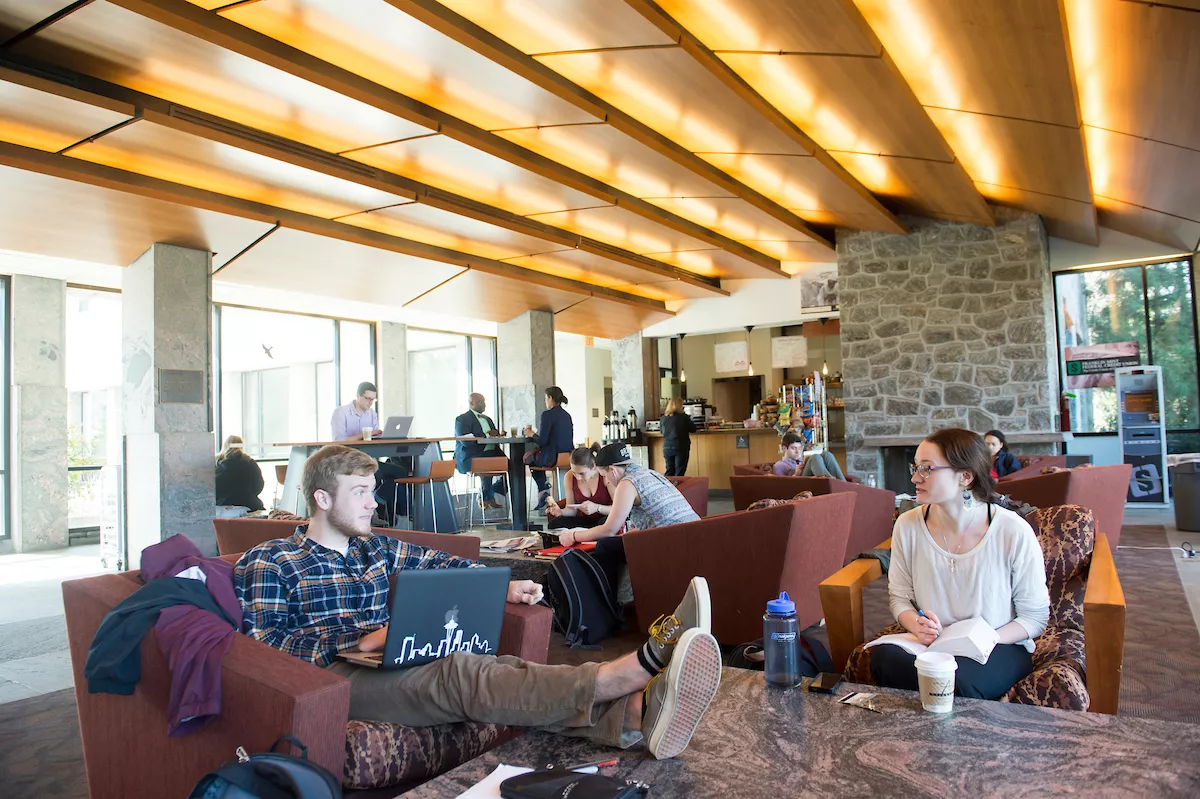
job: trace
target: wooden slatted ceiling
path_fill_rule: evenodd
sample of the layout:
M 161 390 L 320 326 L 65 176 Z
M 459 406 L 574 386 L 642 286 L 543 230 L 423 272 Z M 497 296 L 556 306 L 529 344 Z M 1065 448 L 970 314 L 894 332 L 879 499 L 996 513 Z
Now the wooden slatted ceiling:
M 1077 212 L 1077 203 L 1090 204 L 1092 197 L 1065 31 L 1058 0 L 1008 0 L 1002 4 L 989 0 L 854 0 L 926 110 L 982 193 L 988 200 L 1042 212 L 1050 233 L 1093 244 L 1098 241 L 1094 220 L 1089 226 Z
M 252 286 L 304 287 L 309 292 L 350 301 L 389 305 L 399 305 L 412 300 L 441 283 L 465 271 L 463 267 L 435 262 L 291 229 L 281 228 L 270 235 L 217 274 L 217 280 Z M 505 283 L 518 282 L 502 278 Z
M 585 300 L 555 314 L 554 325 L 556 330 L 582 335 L 614 339 L 623 337 L 670 318 L 670 314 L 643 307 L 632 306 L 593 297 Z
M 1066 0 L 1066 11 L 1095 199 L 1102 225 L 1185 250 L 1200 246 L 1200 113 L 1195 112 L 1195 98 L 1200 96 L 1200 1 L 1178 2 L 1162 5 L 1104 0 Z
M 271 229 L 270 222 L 247 219 L 145 197 L 6 166 L 0 166 L 0 236 L 4 249 L 107 265 L 129 265 L 157 241 L 214 252 L 214 265 L 231 257 Z M 64 224 L 64 214 L 69 209 L 70 224 Z
M 203 11 L 181 0 L 111 0 L 112 4 L 133 10 L 159 22 L 281 69 L 335 91 L 359 98 L 375 107 L 427 126 L 436 126 L 443 134 L 587 193 L 608 204 L 616 201 L 654 223 L 701 238 L 711 246 L 722 247 L 760 265 L 767 274 L 782 275 L 777 261 L 719 234 L 657 208 L 587 176 L 564 167 L 538 154 L 519 147 L 452 115 L 357 75 L 350 70 L 316 58 L 305 52 L 213 13 Z
M 416 124 L 249 58 L 164 26 L 106 2 L 94 2 L 15 46 L 17 54 L 26 54 L 228 119 L 333 152 L 433 133 L 431 128 Z
M 14 83 L 0 83 L 0 139 L 25 146 L 56 152 L 97 133 L 131 118 L 132 109 L 125 113 L 89 105 Z
M 610 126 L 596 121 L 596 116 L 565 101 L 385 3 L 332 4 L 306 0 L 263 0 L 222 13 L 225 17 L 453 115 L 637 197 L 696 197 L 733 196 L 728 192 Z M 713 215 L 692 216 L 685 207 L 678 215 L 737 240 L 729 230 L 700 221 Z M 738 199 L 744 217 L 767 216 L 763 212 Z M 809 238 L 793 230 L 789 237 L 804 240 Z M 544 146 L 551 139 L 559 145 Z
M 603 259 L 581 250 L 562 250 L 538 255 L 507 258 L 507 262 L 545 273 L 587 282 L 637 295 L 665 301 L 670 300 L 691 299 L 712 295 L 709 292 L 678 280 L 670 280 L 649 276 L 643 271 L 630 268 L 621 269 L 619 264 Z
M 848 0 L 816 2 L 811 18 L 795 3 L 736 2 L 732 0 L 665 0 L 659 5 L 733 71 L 823 148 L 869 190 L 906 212 L 992 224 L 990 211 L 862 17 Z M 923 167 L 904 162 L 922 160 Z
M 487 32 L 516 46 L 516 52 L 534 53 L 534 59 L 507 56 L 517 67 L 576 102 L 594 105 L 589 98 L 598 97 L 615 107 L 607 116 L 612 124 L 654 132 L 714 165 L 712 153 L 764 153 L 812 156 L 811 142 L 788 134 L 768 122 L 742 98 L 698 64 L 668 37 L 669 46 L 663 46 L 663 32 L 650 26 L 620 0 L 576 0 L 567 3 L 530 0 L 508 3 L 443 3 L 423 1 L 388 0 L 466 42 L 475 35 L 456 19 L 458 11 L 470 22 L 486 24 Z M 824 218 L 846 212 L 878 229 L 900 230 L 898 223 L 859 187 L 857 191 L 840 192 L 842 203 L 834 208 L 822 197 Z M 740 183 L 791 211 L 769 188 L 785 181 L 778 176 L 751 171 L 732 176 Z M 569 28 L 589 31 L 582 37 L 561 33 Z M 828 166 L 816 163 L 808 168 L 828 173 Z M 590 49 L 596 41 L 604 41 L 605 50 Z M 616 113 L 629 116 L 628 123 L 617 120 Z M 554 71 L 553 80 L 545 75 L 544 66 Z M 647 139 L 649 134 L 638 134 L 639 140 Z M 570 81 L 564 88 L 561 77 Z

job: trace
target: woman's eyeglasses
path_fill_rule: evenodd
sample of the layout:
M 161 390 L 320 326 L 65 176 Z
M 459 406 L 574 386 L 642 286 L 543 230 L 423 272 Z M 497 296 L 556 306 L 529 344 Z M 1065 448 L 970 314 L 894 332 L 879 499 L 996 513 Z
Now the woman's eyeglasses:
M 919 465 L 913 464 L 909 464 L 908 468 L 911 477 L 919 474 L 923 480 L 928 479 L 933 471 L 941 469 L 952 469 L 955 467 L 949 466 L 938 466 L 926 464 Z

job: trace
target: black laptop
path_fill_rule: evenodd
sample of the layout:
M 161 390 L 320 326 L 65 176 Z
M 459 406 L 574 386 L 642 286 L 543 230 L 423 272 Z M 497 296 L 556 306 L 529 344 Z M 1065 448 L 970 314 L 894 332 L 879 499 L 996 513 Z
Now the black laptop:
M 386 642 L 382 652 L 363 653 L 353 650 L 340 653 L 339 657 L 356 664 L 375 668 L 396 669 L 423 665 L 456 652 L 497 655 L 511 573 L 509 567 L 404 570 L 397 575 L 391 595 L 390 620 Z

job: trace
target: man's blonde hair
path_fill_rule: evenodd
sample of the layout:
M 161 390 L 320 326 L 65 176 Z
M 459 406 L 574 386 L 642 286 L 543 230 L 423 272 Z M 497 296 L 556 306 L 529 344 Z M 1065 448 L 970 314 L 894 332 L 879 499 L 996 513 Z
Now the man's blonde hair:
M 374 458 L 358 450 L 341 445 L 329 445 L 320 449 L 309 458 L 305 465 L 301 483 L 301 489 L 307 505 L 309 516 L 313 515 L 319 509 L 314 497 L 317 490 L 325 490 L 332 498 L 337 496 L 337 476 L 373 476 L 378 467 Z

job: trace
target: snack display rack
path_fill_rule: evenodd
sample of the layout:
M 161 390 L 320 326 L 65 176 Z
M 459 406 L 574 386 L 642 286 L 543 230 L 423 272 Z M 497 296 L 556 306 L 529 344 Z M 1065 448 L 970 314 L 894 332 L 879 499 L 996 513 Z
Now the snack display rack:
M 828 409 L 825 381 L 819 371 L 815 371 L 801 384 L 792 384 L 781 386 L 779 392 L 779 411 L 777 427 L 782 433 L 790 429 L 804 436 L 806 449 L 827 449 L 829 444 Z

